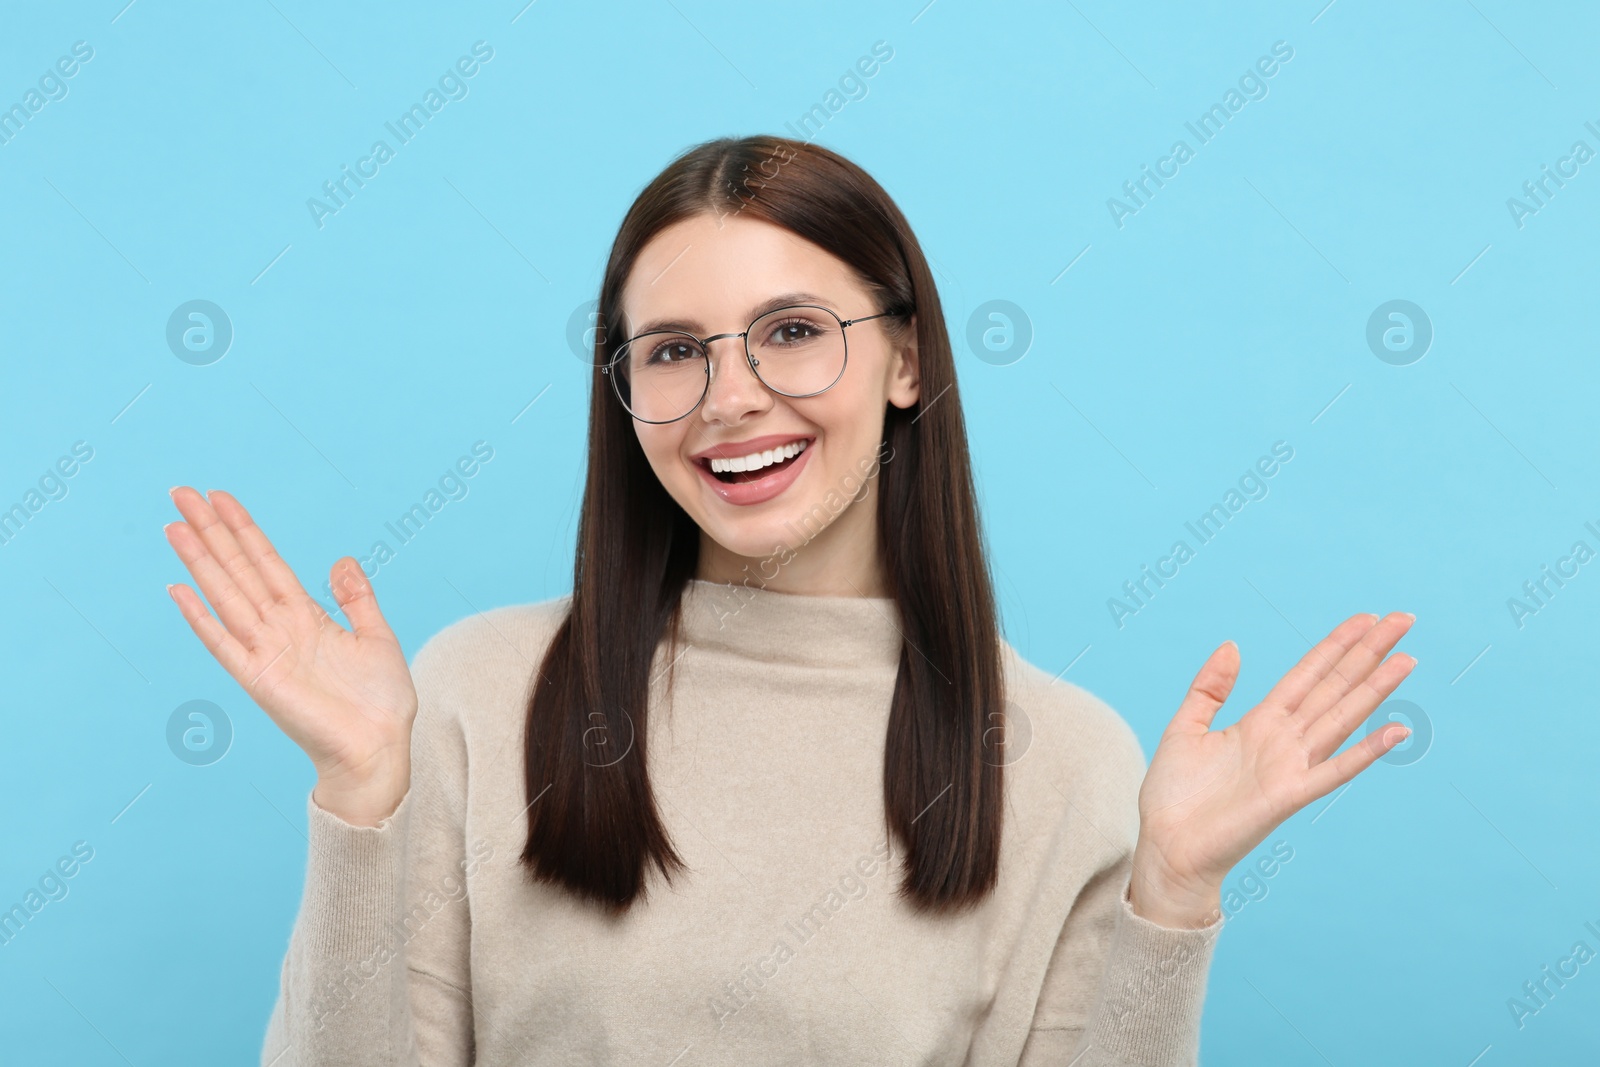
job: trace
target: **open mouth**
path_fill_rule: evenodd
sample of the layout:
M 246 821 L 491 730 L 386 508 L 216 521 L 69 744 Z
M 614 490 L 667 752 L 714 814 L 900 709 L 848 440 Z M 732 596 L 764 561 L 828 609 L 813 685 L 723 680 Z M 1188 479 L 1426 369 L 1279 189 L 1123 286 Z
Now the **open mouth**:
M 727 484 L 736 484 L 760 481 L 784 472 L 793 466 L 810 443 L 810 439 L 798 439 L 783 446 L 742 457 L 728 459 L 720 458 L 706 458 L 699 461 L 717 480 Z

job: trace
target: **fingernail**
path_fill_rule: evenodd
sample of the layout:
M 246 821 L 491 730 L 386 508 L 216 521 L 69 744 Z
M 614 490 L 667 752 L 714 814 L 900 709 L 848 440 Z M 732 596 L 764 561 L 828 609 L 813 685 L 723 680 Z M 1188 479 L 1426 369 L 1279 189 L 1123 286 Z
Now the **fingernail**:
M 174 485 L 176 486 L 169 488 L 169 496 L 174 496 L 178 488 L 181 488 L 181 486 Z
M 1393 745 L 1397 745 L 1403 742 L 1411 735 L 1411 730 L 1406 727 L 1397 727 L 1386 732 L 1384 736 L 1388 744 Z
M 1408 620 L 1414 622 L 1416 618 L 1414 613 L 1405 612 L 1407 613 L 1402 613 Z

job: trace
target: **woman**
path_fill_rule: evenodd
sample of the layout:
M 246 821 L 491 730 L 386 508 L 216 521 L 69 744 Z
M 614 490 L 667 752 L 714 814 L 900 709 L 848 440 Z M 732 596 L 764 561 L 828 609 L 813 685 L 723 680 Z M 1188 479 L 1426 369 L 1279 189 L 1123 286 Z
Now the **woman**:
M 1354 777 L 1407 735 L 1392 725 L 1333 755 L 1416 662 L 1388 654 L 1412 617 L 1356 615 L 1335 628 L 1239 723 L 1208 729 L 1238 674 L 1238 648 L 1226 642 L 1205 662 L 1146 768 L 1136 735 L 1104 701 L 1027 663 L 999 636 L 944 317 L 927 263 L 902 214 L 872 178 L 837 154 L 800 141 L 754 137 L 706 142 L 677 159 L 640 194 L 616 237 L 600 292 L 586 482 L 571 595 L 462 619 L 429 640 L 408 667 L 357 561 L 345 556 L 330 571 L 347 631 L 310 598 L 235 498 L 179 487 L 168 538 L 218 616 L 185 584 L 168 588 L 203 644 L 314 762 L 307 881 L 262 1059 L 279 1065 L 589 1063 L 1193 1064 L 1223 877 L 1285 817 Z

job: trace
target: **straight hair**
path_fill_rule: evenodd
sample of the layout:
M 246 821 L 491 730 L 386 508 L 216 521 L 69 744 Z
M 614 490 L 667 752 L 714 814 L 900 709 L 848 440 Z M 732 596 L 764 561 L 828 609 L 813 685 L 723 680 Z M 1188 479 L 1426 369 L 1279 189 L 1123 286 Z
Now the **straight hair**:
M 562 887 L 618 917 L 647 894 L 646 875 L 653 866 L 668 882 L 686 867 L 668 836 L 647 773 L 650 669 L 663 638 L 678 645 L 681 596 L 697 567 L 701 532 L 650 469 L 629 416 L 602 373 L 625 338 L 621 294 L 638 255 L 660 230 L 697 214 L 738 215 L 783 227 L 848 264 L 892 317 L 877 322 L 902 341 L 914 311 L 921 397 L 911 410 L 887 405 L 877 508 L 883 570 L 901 619 L 902 644 L 887 729 L 882 785 L 888 837 L 906 851 L 899 896 L 920 913 L 950 913 L 979 904 L 997 883 L 1003 807 L 1004 694 L 997 613 L 978 512 L 951 346 L 931 270 L 905 218 L 881 186 L 856 164 L 819 145 L 770 135 L 708 140 L 685 151 L 646 186 L 629 209 L 613 243 L 599 294 L 590 399 L 586 481 L 580 512 L 569 610 L 552 637 L 528 699 L 524 737 L 527 837 L 520 859 L 532 880 Z

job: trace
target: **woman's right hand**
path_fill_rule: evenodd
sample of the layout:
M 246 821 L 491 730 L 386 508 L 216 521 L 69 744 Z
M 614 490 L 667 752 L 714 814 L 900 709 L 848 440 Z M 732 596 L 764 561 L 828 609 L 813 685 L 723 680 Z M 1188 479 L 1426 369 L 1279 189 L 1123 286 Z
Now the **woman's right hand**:
M 214 657 L 272 719 L 311 759 L 319 776 L 312 796 L 319 807 L 354 825 L 374 826 L 394 812 L 410 786 L 410 730 L 417 711 L 417 696 L 403 651 L 378 608 L 371 585 L 354 557 L 341 557 L 329 571 L 334 595 L 353 628 L 346 631 L 304 589 L 241 504 L 225 491 L 211 490 L 209 500 L 191 487 L 179 486 L 170 493 L 184 519 L 165 526 L 166 537 L 216 612 L 214 619 L 197 593 L 185 584 L 168 585 L 169 592 L 197 636 Z

